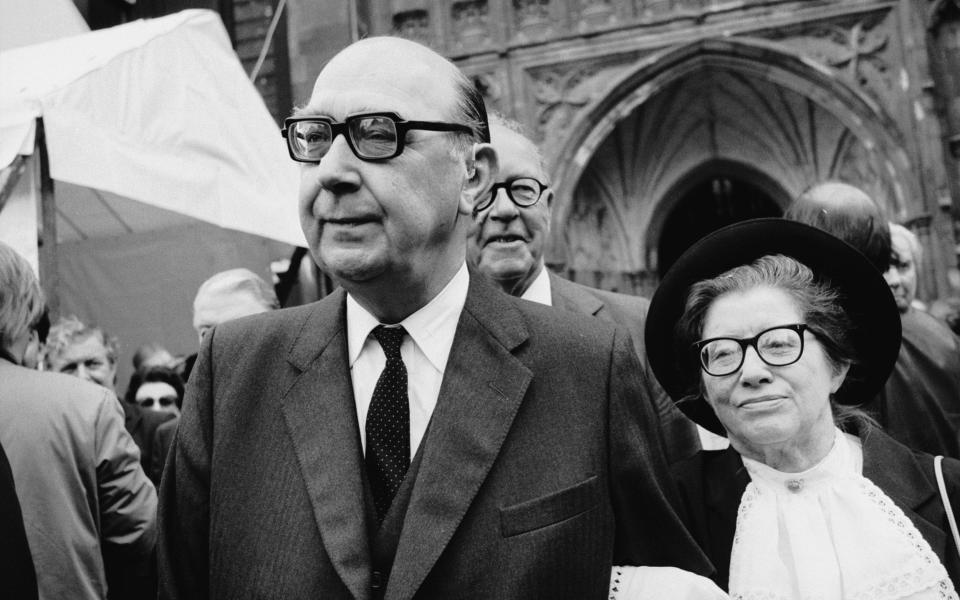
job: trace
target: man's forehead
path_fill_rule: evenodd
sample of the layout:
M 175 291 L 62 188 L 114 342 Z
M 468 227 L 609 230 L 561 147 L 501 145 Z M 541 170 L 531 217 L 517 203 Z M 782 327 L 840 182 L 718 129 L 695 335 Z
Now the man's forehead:
M 64 347 L 58 356 L 62 359 L 68 358 L 73 360 L 104 356 L 108 355 L 108 350 L 103 342 L 98 335 L 92 333 L 83 337 L 73 339 L 69 344 Z
M 365 50 L 352 52 L 348 49 L 333 59 L 318 76 L 308 105 L 297 112 L 301 114 L 323 114 L 339 119 L 355 113 L 389 111 L 408 119 L 438 119 L 449 113 L 456 100 L 453 67 L 438 57 L 439 61 L 434 61 L 428 55 L 427 60 L 420 60 L 420 56 L 399 56 L 394 52 L 372 54 Z
M 546 183 L 546 175 L 542 170 L 538 150 L 532 141 L 517 133 L 501 126 L 491 126 L 491 133 L 492 146 L 496 149 L 500 164 L 499 179 L 505 179 L 511 177 L 527 176 L 536 178 Z

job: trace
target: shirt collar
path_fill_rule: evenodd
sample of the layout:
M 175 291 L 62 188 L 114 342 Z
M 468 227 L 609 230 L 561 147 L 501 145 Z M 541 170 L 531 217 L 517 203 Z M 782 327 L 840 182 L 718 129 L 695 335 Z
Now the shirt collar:
M 452 279 L 430 302 L 400 322 L 416 345 L 437 370 L 443 374 L 449 356 L 460 315 L 464 306 L 469 286 L 469 275 L 465 261 Z M 364 308 L 348 293 L 346 304 L 346 311 L 349 363 L 351 368 L 359 356 L 371 331 L 381 323 Z
M 542 261 L 539 267 L 540 271 L 528 288 L 520 296 L 522 299 L 550 306 L 552 306 L 552 302 L 551 289 L 548 271 Z

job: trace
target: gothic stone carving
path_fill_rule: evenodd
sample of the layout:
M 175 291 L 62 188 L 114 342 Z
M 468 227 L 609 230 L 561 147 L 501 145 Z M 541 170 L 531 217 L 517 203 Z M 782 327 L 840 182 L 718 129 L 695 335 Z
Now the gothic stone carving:
M 425 9 L 415 9 L 393 14 L 393 28 L 395 35 L 420 42 L 426 45 L 430 44 L 430 19 L 429 12 Z
M 453 3 L 451 8 L 452 36 L 451 40 L 454 47 L 462 49 L 479 47 L 491 43 L 490 30 L 489 8 L 487 0 L 466 0 Z
M 882 103 L 889 105 L 900 92 L 896 87 L 898 74 L 891 66 L 899 63 L 897 55 L 899 48 L 894 19 L 889 10 L 853 15 L 829 22 L 817 22 L 797 25 L 780 31 L 767 32 L 768 37 L 795 49 L 812 59 L 828 67 L 849 84 L 860 89 Z M 893 109 L 890 114 L 897 114 Z
M 625 72 L 636 59 L 636 54 L 616 56 L 616 62 L 598 62 L 574 64 L 560 64 L 549 66 L 528 72 L 533 103 L 533 125 L 537 141 L 547 141 L 567 129 L 578 112 L 593 102 L 605 96 L 611 83 Z

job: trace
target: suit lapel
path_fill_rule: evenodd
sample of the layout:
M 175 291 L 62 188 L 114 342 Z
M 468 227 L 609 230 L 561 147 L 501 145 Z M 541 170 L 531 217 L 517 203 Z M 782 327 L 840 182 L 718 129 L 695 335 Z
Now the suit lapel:
M 288 354 L 288 361 L 301 372 L 280 401 L 325 548 L 336 571 L 356 599 L 363 600 L 370 596 L 370 557 L 364 500 L 362 454 L 348 363 L 345 324 L 345 293 L 339 289 L 316 306 L 306 319 Z
M 469 293 L 461 315 L 436 406 L 424 444 L 422 463 L 415 483 L 387 590 L 389 600 L 409 599 L 414 595 L 452 537 L 487 475 L 502 446 L 533 375 L 510 351 L 528 338 L 524 320 L 509 298 L 480 281 L 477 273 L 471 273 Z
M 553 306 L 570 311 L 595 316 L 603 309 L 604 304 L 600 299 L 568 281 L 550 272 L 549 276 Z

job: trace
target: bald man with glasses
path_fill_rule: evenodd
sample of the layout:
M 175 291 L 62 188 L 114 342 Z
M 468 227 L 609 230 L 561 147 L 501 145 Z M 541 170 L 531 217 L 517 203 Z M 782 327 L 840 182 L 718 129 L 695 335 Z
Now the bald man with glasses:
M 299 216 L 313 259 L 342 287 L 318 303 L 224 322 L 206 333 L 184 402 L 181 424 L 161 482 L 160 561 L 162 598 L 404 599 L 465 598 L 508 600 L 604 598 L 612 564 L 671 565 L 706 574 L 713 569 L 680 521 L 652 407 L 631 401 L 639 393 L 638 364 L 627 336 L 589 320 L 559 318 L 556 312 L 503 295 L 466 266 L 466 237 L 475 204 L 489 192 L 497 169 L 481 95 L 453 64 L 422 45 L 394 38 L 368 38 L 338 53 L 320 73 L 309 102 L 284 124 L 290 157 L 301 163 Z

